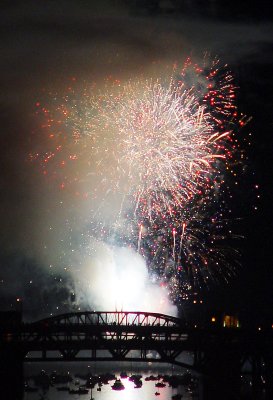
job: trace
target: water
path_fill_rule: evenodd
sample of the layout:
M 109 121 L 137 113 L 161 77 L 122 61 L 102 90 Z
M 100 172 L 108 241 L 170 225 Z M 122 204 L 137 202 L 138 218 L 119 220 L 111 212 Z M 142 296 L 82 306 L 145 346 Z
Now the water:
M 54 370 L 59 374 L 65 375 L 68 374 L 72 377 L 73 381 L 67 385 L 71 388 L 77 388 L 81 385 L 85 385 L 85 380 L 80 379 L 77 375 L 79 374 L 83 375 L 89 373 L 96 375 L 104 374 L 107 372 L 114 374 L 119 379 L 121 371 L 126 371 L 128 375 L 137 374 L 142 375 L 143 386 L 136 389 L 134 383 L 127 378 L 120 378 L 125 388 L 126 389 L 119 391 L 115 391 L 110 387 L 114 384 L 114 380 L 109 381 L 109 384 L 102 385 L 101 391 L 97 391 L 98 385 L 96 384 L 93 390 L 89 389 L 88 394 L 71 394 L 66 391 L 58 391 L 56 387 L 65 386 L 67 384 L 58 384 L 51 386 L 47 389 L 43 389 L 39 387 L 37 392 L 30 393 L 25 391 L 24 396 L 24 400 L 62 400 L 73 399 L 90 400 L 92 393 L 92 398 L 96 400 L 131 400 L 148 399 L 171 400 L 173 395 L 182 394 L 184 399 L 188 400 L 193 398 L 200 399 L 199 395 L 200 385 L 195 389 L 194 394 L 190 392 L 186 386 L 180 385 L 176 388 L 172 388 L 166 382 L 166 386 L 162 388 L 155 387 L 156 381 L 145 381 L 145 377 L 163 375 L 181 375 L 187 371 L 181 368 L 175 368 L 171 366 L 153 365 L 146 364 L 136 365 L 108 363 L 107 365 L 90 365 L 86 363 L 59 363 L 41 364 L 25 363 L 25 378 L 35 375 L 40 375 L 42 368 L 49 376 Z M 29 378 L 28 382 L 31 387 L 35 386 L 33 380 Z M 156 391 L 161 395 L 155 395 Z

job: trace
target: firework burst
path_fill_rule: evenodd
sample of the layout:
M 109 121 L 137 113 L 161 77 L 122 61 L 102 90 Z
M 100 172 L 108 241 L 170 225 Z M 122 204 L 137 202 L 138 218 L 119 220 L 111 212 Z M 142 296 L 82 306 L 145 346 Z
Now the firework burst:
M 49 132 L 52 150 L 35 154 L 31 157 L 40 159 L 45 175 L 51 169 L 56 176 L 67 177 L 71 180 L 83 183 L 86 196 L 90 197 L 90 219 L 88 223 L 90 234 L 124 245 L 134 246 L 147 260 L 151 274 L 168 284 L 171 292 L 182 293 L 186 273 L 191 283 L 200 286 L 224 266 L 227 278 L 234 270 L 229 251 L 219 243 L 226 237 L 227 222 L 223 209 L 227 207 L 224 200 L 219 201 L 219 193 L 227 192 L 224 173 L 234 161 L 234 154 L 239 150 L 234 132 L 247 121 L 238 115 L 235 102 L 235 90 L 232 77 L 226 68 L 220 69 L 218 60 L 198 66 L 188 59 L 180 71 L 176 66 L 170 78 L 133 81 L 123 84 L 119 81 L 109 80 L 103 92 L 92 88 L 85 89 L 80 97 L 71 89 L 61 103 L 57 98 L 52 111 L 42 107 L 45 118 L 44 126 Z M 107 208 L 111 209 L 111 219 Z
M 158 214 L 162 215 L 172 212 L 173 207 L 183 206 L 197 193 L 209 184 L 214 175 L 213 170 L 218 159 L 225 159 L 226 155 L 221 149 L 221 139 L 229 133 L 216 134 L 210 119 L 210 114 L 206 112 L 205 107 L 199 104 L 191 93 L 176 85 L 172 80 L 167 88 L 158 82 L 148 82 L 127 85 L 119 98 L 110 96 L 102 102 L 99 113 L 104 125 L 113 130 L 117 143 L 114 155 L 116 171 L 119 177 L 113 181 L 115 186 L 112 190 L 120 189 L 120 182 L 125 183 L 127 190 L 121 189 L 129 198 L 133 198 L 135 213 L 141 209 L 142 216 L 151 219 Z

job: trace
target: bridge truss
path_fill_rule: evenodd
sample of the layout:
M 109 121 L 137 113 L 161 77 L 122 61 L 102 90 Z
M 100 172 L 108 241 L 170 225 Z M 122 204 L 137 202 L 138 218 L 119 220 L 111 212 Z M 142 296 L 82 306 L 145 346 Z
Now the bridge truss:
M 29 361 L 143 361 L 170 363 L 197 370 L 201 372 L 207 370 L 209 365 L 217 365 L 216 359 L 223 359 L 242 367 L 247 359 L 252 365 L 255 370 L 256 366 L 266 364 L 270 372 L 273 368 L 273 331 L 267 332 L 245 331 L 241 329 L 204 329 L 186 328 L 180 319 L 163 314 L 142 312 L 94 312 L 79 312 L 60 315 L 27 324 L 21 323 L 12 328 L 0 329 L 0 348 L 15 351 L 22 360 Z M 191 364 L 182 363 L 180 356 L 184 352 L 189 352 L 193 355 Z
M 141 361 L 151 361 L 171 363 L 189 367 L 177 359 L 182 352 L 190 349 L 189 337 L 182 327 L 180 319 L 162 314 L 141 312 L 97 312 L 82 312 L 65 314 L 41 320 L 37 322 L 24 325 L 19 337 L 20 347 L 23 351 L 23 356 L 26 361 Z

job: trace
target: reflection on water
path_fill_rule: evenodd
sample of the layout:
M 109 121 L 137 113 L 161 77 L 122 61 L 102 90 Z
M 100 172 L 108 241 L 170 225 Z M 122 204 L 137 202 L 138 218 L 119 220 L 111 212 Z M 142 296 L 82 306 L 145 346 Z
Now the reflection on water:
M 196 376 L 192 376 L 191 381 L 197 383 L 172 385 L 168 384 L 168 377 L 174 375 L 185 376 L 185 370 L 180 368 L 175 368 L 171 366 L 153 365 L 142 364 L 136 366 L 112 363 L 105 365 L 90 365 L 86 363 L 62 363 L 38 364 L 25 363 L 25 379 L 30 388 L 37 387 L 38 391 L 28 392 L 24 392 L 24 400 L 74 400 L 78 399 L 85 400 L 89 400 L 92 398 L 95 400 L 134 400 L 145 399 L 172 400 L 173 396 L 181 394 L 184 399 L 188 400 L 193 398 L 200 399 L 198 381 Z M 66 387 L 75 392 L 85 385 L 87 380 L 82 378 L 88 374 L 96 377 L 107 373 L 111 373 L 122 382 L 125 388 L 124 390 L 113 390 L 112 386 L 116 380 L 109 380 L 109 384 L 102 384 L 101 386 L 96 383 L 94 387 L 89 389 L 87 394 L 71 393 L 67 390 L 57 390 Z M 47 378 L 54 375 L 53 371 L 64 377 L 68 377 L 67 382 L 53 383 L 49 385 L 39 383 L 39 379 L 33 379 L 40 376 L 43 369 Z M 142 375 L 141 380 L 142 384 L 137 384 L 129 379 L 133 374 Z M 127 371 L 128 377 L 126 378 L 120 377 L 121 371 Z M 165 382 L 166 386 L 162 387 L 158 387 L 158 382 Z M 156 380 L 148 380 L 151 375 Z

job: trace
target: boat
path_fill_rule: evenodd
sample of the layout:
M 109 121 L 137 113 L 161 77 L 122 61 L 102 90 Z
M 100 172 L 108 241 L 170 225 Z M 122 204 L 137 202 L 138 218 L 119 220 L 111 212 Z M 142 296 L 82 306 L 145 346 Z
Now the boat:
M 155 387 L 160 387 L 161 388 L 166 387 L 166 384 L 162 382 L 157 382 L 155 385 Z
M 126 388 L 124 386 L 120 379 L 116 379 L 114 383 L 114 385 L 112 385 L 112 389 L 115 390 L 122 390 Z
M 140 378 L 139 380 L 135 380 L 134 383 L 135 384 L 134 388 L 141 388 L 143 384 L 142 380 Z
M 143 376 L 138 374 L 134 374 L 129 377 L 129 381 L 133 381 L 134 382 L 140 380 L 142 377 Z
M 156 397 L 157 396 L 161 394 L 159 392 L 155 392 Z
M 158 378 L 152 375 L 148 376 L 145 378 L 145 381 L 154 381 L 158 380 Z

